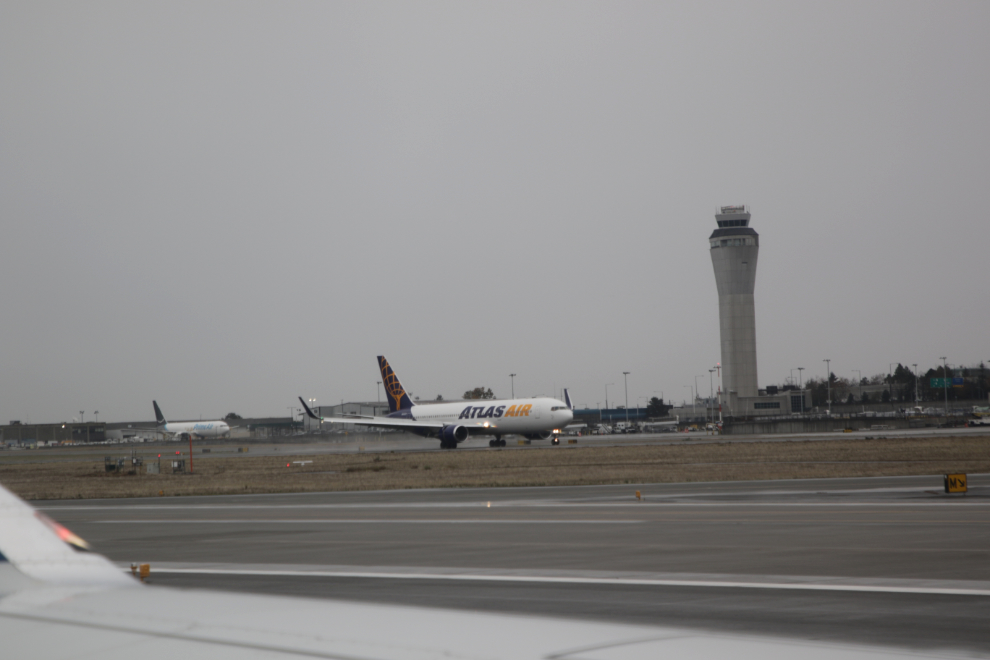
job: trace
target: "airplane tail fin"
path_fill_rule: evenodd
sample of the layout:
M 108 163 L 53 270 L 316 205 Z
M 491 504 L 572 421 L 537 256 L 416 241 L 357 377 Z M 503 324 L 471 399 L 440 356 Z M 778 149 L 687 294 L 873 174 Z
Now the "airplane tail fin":
M 321 418 L 314 414 L 302 397 L 298 397 L 308 417 L 312 419 L 320 420 Z
M 388 400 L 390 413 L 394 413 L 400 410 L 406 410 L 411 408 L 415 405 L 406 392 L 384 356 L 378 356 L 378 360 L 382 377 Z
M 158 425 L 166 425 L 167 421 L 161 411 L 156 401 L 153 400 L 153 404 L 156 417 L 156 421 Z
M 570 397 L 568 389 L 564 387 L 563 393 L 564 391 L 564 396 L 565 402 L 569 410 L 574 410 L 574 406 Z

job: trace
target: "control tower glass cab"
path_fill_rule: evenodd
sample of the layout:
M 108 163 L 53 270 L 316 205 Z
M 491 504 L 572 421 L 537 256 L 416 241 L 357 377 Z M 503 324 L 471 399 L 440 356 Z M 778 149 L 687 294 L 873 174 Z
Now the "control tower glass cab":
M 759 235 L 749 225 L 751 215 L 745 206 L 723 206 L 715 216 L 718 226 L 710 236 L 710 251 L 718 291 L 723 395 L 723 403 L 729 415 L 735 414 L 737 397 L 758 397 L 754 291 L 759 244 Z

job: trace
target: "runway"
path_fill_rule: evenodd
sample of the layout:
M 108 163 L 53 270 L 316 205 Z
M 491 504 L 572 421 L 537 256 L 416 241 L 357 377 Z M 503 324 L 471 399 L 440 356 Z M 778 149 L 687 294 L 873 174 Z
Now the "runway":
M 990 653 L 986 624 L 990 615 L 990 475 L 972 475 L 967 496 L 945 496 L 940 476 L 855 479 L 545 488 L 397 491 L 57 502 L 45 502 L 39 507 L 117 562 L 150 562 L 153 583 L 244 591 L 630 622 L 923 648 L 952 648 Z
M 208 452 L 210 457 L 300 456 L 329 454 L 441 451 L 438 439 L 421 437 L 405 433 L 384 432 L 312 436 L 291 436 L 272 441 L 261 441 L 253 439 L 194 440 L 194 456 Z M 571 436 L 561 436 L 559 445 L 553 448 L 560 451 L 582 447 L 605 447 L 639 445 L 677 445 L 686 444 L 859 440 L 867 438 L 956 437 L 990 436 L 989 427 L 955 427 L 951 428 L 936 428 L 840 431 L 809 434 L 719 435 L 706 432 Z M 177 450 L 186 455 L 187 443 L 169 442 L 84 445 L 0 452 L 0 464 L 91 461 L 101 459 L 109 453 L 132 452 L 146 459 Z M 549 440 L 524 441 L 515 436 L 507 436 L 507 446 L 499 450 L 524 450 L 552 447 Z M 469 438 L 459 445 L 457 451 L 490 451 L 487 435 Z

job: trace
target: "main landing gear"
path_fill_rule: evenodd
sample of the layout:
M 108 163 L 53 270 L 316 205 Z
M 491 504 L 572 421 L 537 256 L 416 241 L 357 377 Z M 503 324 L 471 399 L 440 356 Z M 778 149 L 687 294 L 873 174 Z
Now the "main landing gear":
M 506 447 L 506 441 L 500 438 L 502 436 L 495 436 L 495 439 L 489 441 L 489 447 Z
M 448 440 L 441 438 L 441 449 L 457 449 L 457 441 L 454 439 Z
M 551 439 L 551 444 L 554 445 L 558 445 L 560 444 L 560 440 L 558 435 L 553 435 Z

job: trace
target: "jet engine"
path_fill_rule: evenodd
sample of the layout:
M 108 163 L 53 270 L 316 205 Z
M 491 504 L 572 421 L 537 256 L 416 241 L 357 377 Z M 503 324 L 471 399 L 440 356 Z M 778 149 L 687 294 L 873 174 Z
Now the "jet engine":
M 443 428 L 440 433 L 441 448 L 456 448 L 458 443 L 464 441 L 468 436 L 468 429 L 461 425 L 448 425 Z

